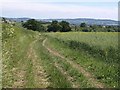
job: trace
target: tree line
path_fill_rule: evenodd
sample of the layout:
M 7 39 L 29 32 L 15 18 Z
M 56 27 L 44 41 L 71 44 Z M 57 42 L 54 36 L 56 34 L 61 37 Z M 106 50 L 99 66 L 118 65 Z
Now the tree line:
M 25 28 L 30 29 L 35 31 L 39 31 L 42 32 L 40 31 L 54 32 L 59 32 L 57 31 L 62 32 L 66 32 L 71 31 L 71 28 L 68 22 L 64 21 L 59 22 L 57 21 L 52 21 L 52 23 L 51 24 L 47 26 L 47 31 L 45 28 L 42 24 L 43 23 L 34 19 L 32 19 L 28 20 L 28 21 L 23 23 L 22 26 Z
M 35 20 L 36 19 L 31 19 L 25 22 L 22 22 L 22 26 L 25 28 L 36 31 L 43 32 L 64 32 L 75 31 L 90 32 L 119 32 L 118 26 L 109 26 L 95 25 L 87 25 L 86 23 L 82 23 L 78 26 L 74 25 L 70 25 L 69 22 L 65 21 L 60 21 L 62 22 L 55 21 L 57 20 L 50 22 L 52 23 L 47 23 Z
M 106 26 L 108 25 L 104 26 L 105 25 L 87 25 L 86 23 L 82 23 L 78 26 L 74 25 L 72 26 L 73 30 L 73 31 L 77 31 L 88 32 L 120 32 L 119 27 L 120 26 L 115 25 L 117 26 L 111 25 Z

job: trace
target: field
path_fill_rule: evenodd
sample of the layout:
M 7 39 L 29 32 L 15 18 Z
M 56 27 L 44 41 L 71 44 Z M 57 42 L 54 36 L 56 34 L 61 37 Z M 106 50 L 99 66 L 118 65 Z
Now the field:
M 45 34 L 49 37 L 48 44 L 49 42 L 49 46 L 52 42 L 51 47 L 58 51 L 63 55 L 68 58 L 79 64 L 87 70 L 92 73 L 97 80 L 109 86 L 111 86 L 115 87 L 118 83 L 118 63 L 119 62 L 118 57 L 118 33 L 105 33 L 101 32 L 97 33 L 85 33 L 79 32 L 81 33 L 74 32 L 76 33 L 70 32 L 72 33 L 51 33 Z
M 14 26 L 7 24 L 3 23 L 2 41 L 2 57 L 3 69 L 2 86 L 5 88 L 14 88 L 18 87 L 25 88 L 115 88 L 119 87 L 118 84 L 118 61 L 119 63 L 118 56 L 118 33 L 108 32 L 73 32 L 59 33 L 61 32 L 53 33 L 42 33 L 35 31 L 23 29 L 19 23 L 18 23 Z
M 68 33 L 59 33 L 47 34 L 48 36 L 58 39 L 58 41 L 60 41 L 72 48 L 75 49 L 80 49 L 80 50 L 82 49 L 87 52 L 91 54 L 91 55 L 103 57 L 103 60 L 107 60 L 105 61 L 110 62 L 113 60 L 113 61 L 118 63 L 118 57 L 117 59 L 118 51 L 118 33 L 110 32 L 105 32 L 107 33 L 101 32 L 88 32 L 90 33 L 82 32 L 72 32 Z

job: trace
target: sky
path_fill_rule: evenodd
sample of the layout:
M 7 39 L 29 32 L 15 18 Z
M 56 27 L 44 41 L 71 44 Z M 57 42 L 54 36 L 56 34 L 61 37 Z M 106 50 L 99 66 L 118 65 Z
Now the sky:
M 1 6 L 2 8 L 2 14 L 0 14 L 4 17 L 20 18 L 25 17 L 33 18 L 38 19 L 44 19 L 67 18 L 87 18 L 104 19 L 108 19 L 117 20 L 118 18 L 118 2 L 119 0 L 86 0 L 2 0 Z

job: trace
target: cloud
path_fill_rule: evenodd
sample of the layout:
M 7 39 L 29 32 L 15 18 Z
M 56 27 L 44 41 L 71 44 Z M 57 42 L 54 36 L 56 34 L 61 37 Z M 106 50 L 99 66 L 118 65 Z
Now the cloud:
M 118 13 L 117 7 L 107 7 L 107 4 L 106 7 L 98 6 L 93 6 L 81 5 L 71 4 L 63 3 L 65 4 L 50 3 L 46 2 L 48 3 L 38 2 L 40 3 L 32 2 L 23 2 L 16 0 L 12 0 L 15 2 L 6 2 L 4 1 L 2 8 L 3 6 L 3 16 L 20 17 L 27 16 L 27 17 L 44 18 L 72 18 L 81 17 L 102 18 L 106 18 L 117 19 L 117 11 Z
M 119 2 L 119 0 L 102 0 L 96 1 L 98 0 L 2 0 L 2 2 Z

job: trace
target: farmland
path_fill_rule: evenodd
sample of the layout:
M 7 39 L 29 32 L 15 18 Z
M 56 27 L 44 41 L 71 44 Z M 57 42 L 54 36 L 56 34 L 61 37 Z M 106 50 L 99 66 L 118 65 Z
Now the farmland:
M 29 30 L 26 29 L 22 27 L 20 23 L 18 23 L 14 26 L 10 24 L 7 24 L 3 23 L 3 29 L 2 36 L 3 38 L 2 43 L 3 49 L 2 47 L 3 55 L 2 53 L 3 60 L 2 58 L 3 65 L 2 86 L 5 88 L 11 88 L 9 87 L 16 88 L 109 88 L 113 88 L 118 87 L 118 61 L 119 63 L 118 56 L 118 33 L 116 32 L 63 32 L 65 33 L 60 32 L 52 33 L 53 32 L 48 33 Z
M 118 61 L 119 63 L 118 56 L 118 33 L 105 33 L 101 32 L 97 33 L 81 33 L 83 32 L 78 33 L 74 32 L 76 33 L 71 32 L 73 33 L 48 33 L 47 36 L 49 37 L 48 44 L 49 42 L 49 46 L 52 42 L 51 47 L 58 51 L 66 57 L 70 59 L 84 67 L 87 70 L 93 74 L 99 81 L 104 83 L 109 86 L 110 85 L 115 86 L 115 82 L 117 86 L 118 76 Z

